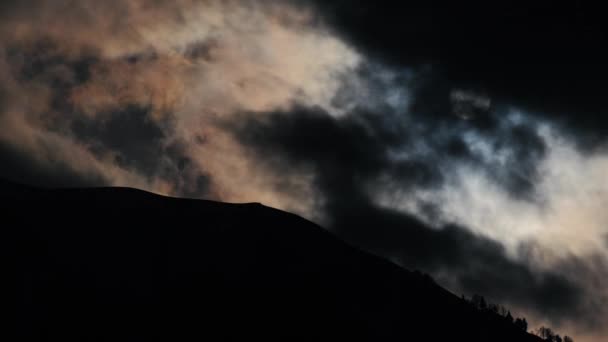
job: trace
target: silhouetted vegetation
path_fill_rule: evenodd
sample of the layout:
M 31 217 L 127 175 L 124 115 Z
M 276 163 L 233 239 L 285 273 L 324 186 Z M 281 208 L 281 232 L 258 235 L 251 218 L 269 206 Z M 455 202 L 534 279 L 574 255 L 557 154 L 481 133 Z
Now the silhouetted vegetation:
M 528 325 L 528 323 L 526 319 L 524 318 L 517 318 L 516 320 L 515 318 L 514 324 L 519 328 L 524 331 L 527 331 Z
M 467 299 L 463 294 L 462 298 L 470 304 L 474 308 L 485 314 L 498 316 L 502 319 L 511 324 L 524 331 L 528 332 L 528 323 L 526 318 L 520 317 L 514 319 L 510 311 L 500 304 L 490 303 L 482 296 L 474 294 L 471 299 Z M 571 337 L 567 336 L 562 337 L 549 328 L 543 326 L 532 332 L 532 333 L 546 341 L 551 342 L 575 342 Z
M 542 338 L 546 341 L 555 342 L 573 342 L 572 338 L 568 336 L 564 336 L 563 339 L 561 336 L 550 329 L 543 326 L 538 329 L 535 333 L 538 336 Z

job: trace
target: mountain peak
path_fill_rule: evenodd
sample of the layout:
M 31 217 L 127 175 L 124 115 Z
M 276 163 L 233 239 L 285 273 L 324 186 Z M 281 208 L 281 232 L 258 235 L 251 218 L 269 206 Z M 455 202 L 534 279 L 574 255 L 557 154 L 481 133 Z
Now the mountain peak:
M 410 272 L 385 260 L 351 247 L 320 227 L 300 217 L 255 203 L 236 204 L 169 198 L 127 188 L 43 190 L 2 182 L 0 186 L 0 200 L 4 209 L 2 247 L 4 260 L 9 260 L 9 285 L 3 292 L 14 302 L 12 340 L 47 341 L 132 341 L 137 340 L 158 341 L 196 339 L 217 341 L 268 340 L 294 341 L 345 340 L 370 341 L 445 340 L 484 341 L 538 341 L 538 338 L 497 319 L 489 318 L 418 272 Z

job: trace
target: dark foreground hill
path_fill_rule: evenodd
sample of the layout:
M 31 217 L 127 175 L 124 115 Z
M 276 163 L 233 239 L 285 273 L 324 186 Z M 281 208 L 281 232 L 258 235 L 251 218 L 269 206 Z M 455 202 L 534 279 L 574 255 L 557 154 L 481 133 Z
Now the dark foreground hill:
M 482 314 L 420 273 L 407 271 L 386 261 L 348 246 L 319 227 L 297 216 L 255 204 L 228 204 L 205 201 L 167 198 L 132 189 L 44 190 L 0 182 L 2 277 L 2 309 L 9 319 L 0 333 L 4 341 L 480 341 L 535 341 L 539 339 L 495 317 Z

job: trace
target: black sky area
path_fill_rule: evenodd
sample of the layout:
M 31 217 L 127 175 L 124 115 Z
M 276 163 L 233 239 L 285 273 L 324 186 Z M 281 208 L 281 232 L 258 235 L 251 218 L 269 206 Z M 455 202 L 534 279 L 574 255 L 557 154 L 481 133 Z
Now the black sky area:
M 553 1 L 516 2 L 509 1 L 440 3 L 434 1 L 416 2 L 388 1 L 314 1 L 325 19 L 330 22 L 330 27 L 356 46 L 362 52 L 397 66 L 432 65 L 447 81 L 460 86 L 483 90 L 508 102 L 520 104 L 543 113 L 573 129 L 582 142 L 592 145 L 605 136 L 608 122 L 602 113 L 606 110 L 604 81 L 608 73 L 606 62 L 606 29 L 604 12 L 599 4 L 580 1 L 557 2 Z

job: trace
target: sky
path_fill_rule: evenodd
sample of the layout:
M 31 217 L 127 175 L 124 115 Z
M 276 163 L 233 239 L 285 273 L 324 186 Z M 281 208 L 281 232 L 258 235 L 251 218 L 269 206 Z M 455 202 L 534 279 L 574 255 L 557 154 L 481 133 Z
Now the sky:
M 351 243 L 409 268 L 425 271 L 455 293 L 479 293 L 529 319 L 534 327 L 545 324 L 582 342 L 604 341 L 608 333 L 604 324 L 608 318 L 608 213 L 604 208 L 608 200 L 608 120 L 606 116 L 606 31 L 598 8 L 576 0 L 564 5 L 543 1 L 522 5 L 512 2 L 437 4 L 433 2 L 282 0 L 79 0 L 11 0 L 0 3 L 0 177 L 49 187 L 130 186 L 166 195 L 236 202 L 257 202 L 293 212 L 320 224 Z

